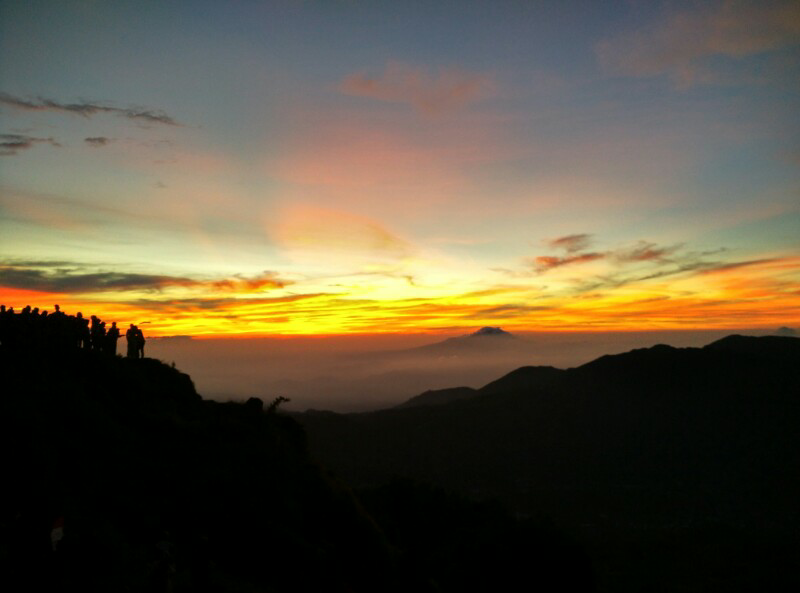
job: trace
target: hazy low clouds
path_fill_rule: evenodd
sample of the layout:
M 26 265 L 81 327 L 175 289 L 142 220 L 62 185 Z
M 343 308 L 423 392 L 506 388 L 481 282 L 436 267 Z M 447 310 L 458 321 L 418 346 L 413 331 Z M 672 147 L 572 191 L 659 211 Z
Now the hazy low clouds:
M 519 348 L 461 353 L 457 356 L 431 356 L 427 348 L 414 348 L 440 341 L 445 337 L 417 335 L 398 335 L 237 339 L 160 339 L 148 341 L 148 355 L 176 364 L 179 369 L 190 374 L 201 395 L 222 401 L 260 397 L 266 401 L 282 396 L 292 398 L 287 408 L 297 410 L 312 408 L 340 411 L 360 411 L 397 405 L 427 390 L 461 386 L 478 388 L 523 365 L 547 365 L 566 368 L 582 364 L 603 355 L 664 343 L 678 347 L 701 346 L 732 333 L 763 334 L 757 331 L 705 330 L 698 331 L 607 332 L 548 332 L 519 334 Z

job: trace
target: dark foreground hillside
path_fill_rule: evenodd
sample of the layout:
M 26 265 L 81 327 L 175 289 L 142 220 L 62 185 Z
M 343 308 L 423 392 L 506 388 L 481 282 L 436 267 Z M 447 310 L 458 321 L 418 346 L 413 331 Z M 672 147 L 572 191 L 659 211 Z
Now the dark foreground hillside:
M 453 402 L 452 392 L 424 394 L 405 407 L 364 414 L 307 413 L 299 417 L 308 432 L 312 452 L 354 486 L 378 484 L 398 475 L 423 480 L 476 497 L 498 497 L 522 515 L 551 519 L 580 541 L 590 553 L 600 591 L 721 591 L 800 590 L 800 386 L 800 338 L 731 336 L 702 348 L 677 349 L 664 345 L 601 358 L 575 369 L 523 367 L 473 393 L 462 389 Z
M 0 436 L 4 460 L 0 507 L 0 591 L 67 591 L 416 592 L 509 590 L 514 582 L 517 590 L 590 591 L 594 589 L 589 561 L 582 549 L 544 522 L 515 519 L 498 505 L 474 502 L 416 482 L 401 481 L 362 491 L 358 497 L 308 456 L 303 428 L 268 403 L 224 404 L 201 400 L 188 376 L 153 359 L 123 359 L 84 349 L 41 356 L 0 347 Z

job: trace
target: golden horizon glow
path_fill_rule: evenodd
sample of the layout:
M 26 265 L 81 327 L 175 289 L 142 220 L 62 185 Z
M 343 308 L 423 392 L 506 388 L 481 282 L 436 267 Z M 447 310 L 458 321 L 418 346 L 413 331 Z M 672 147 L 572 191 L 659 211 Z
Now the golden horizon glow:
M 202 298 L 169 300 L 164 293 L 150 303 L 145 302 L 153 294 L 142 293 L 142 303 L 112 302 L 107 294 L 88 299 L 63 294 L 0 290 L 0 301 L 19 310 L 24 304 L 50 310 L 56 301 L 69 314 L 79 311 L 122 323 L 146 324 L 150 336 L 188 335 L 198 337 L 332 335 L 375 333 L 445 333 L 488 325 L 501 326 L 510 331 L 626 331 L 654 329 L 757 329 L 800 324 L 800 295 L 794 283 L 781 280 L 776 270 L 792 279 L 800 272 L 800 257 L 787 257 L 685 273 L 667 282 L 655 280 L 564 295 L 531 292 L 526 285 L 507 285 L 484 291 L 428 297 L 398 298 L 369 298 L 373 288 L 352 288 L 340 294 L 286 294 L 287 288 L 274 285 L 262 292 L 232 290 L 223 294 L 205 293 Z M 784 290 L 775 286 L 784 281 Z

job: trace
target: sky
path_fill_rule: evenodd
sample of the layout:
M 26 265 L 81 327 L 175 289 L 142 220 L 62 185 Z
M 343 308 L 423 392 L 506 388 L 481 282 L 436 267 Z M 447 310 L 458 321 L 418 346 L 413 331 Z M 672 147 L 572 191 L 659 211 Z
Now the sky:
M 0 2 L 0 303 L 98 315 L 122 323 L 147 323 L 147 335 L 212 337 L 430 333 L 452 333 L 487 325 L 518 331 L 606 331 L 753 328 L 800 326 L 800 2 L 384 2 L 338 1 Z

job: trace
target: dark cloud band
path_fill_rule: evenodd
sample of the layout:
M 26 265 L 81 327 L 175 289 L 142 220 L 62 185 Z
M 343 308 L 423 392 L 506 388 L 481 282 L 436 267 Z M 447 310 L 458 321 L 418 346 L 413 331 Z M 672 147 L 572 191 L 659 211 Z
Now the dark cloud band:
M 59 293 L 86 293 L 140 291 L 159 292 L 166 288 L 179 287 L 227 293 L 242 292 L 259 292 L 282 288 L 292 283 L 279 277 L 275 272 L 267 271 L 255 276 L 236 275 L 226 278 L 209 280 L 177 276 L 144 274 L 108 271 L 89 271 L 85 265 L 69 262 L 25 262 L 8 260 L 0 263 L 0 285 L 12 288 Z
M 0 92 L 0 105 L 5 105 L 17 109 L 28 111 L 45 111 L 78 115 L 86 118 L 101 113 L 110 113 L 133 120 L 154 124 L 161 124 L 175 126 L 181 125 L 173 118 L 162 111 L 132 107 L 122 108 L 95 102 L 64 103 L 39 97 L 34 100 L 23 99 L 9 94 Z
M 113 140 L 109 138 L 105 137 L 88 137 L 83 140 L 91 146 L 96 147 L 101 147 L 106 145 Z
M 85 273 L 52 273 L 40 269 L 7 267 L 1 267 L 0 272 L 0 285 L 15 288 L 47 292 L 70 293 L 80 293 L 137 290 L 159 290 L 167 286 L 191 286 L 197 283 L 192 279 L 168 276 L 111 272 Z

